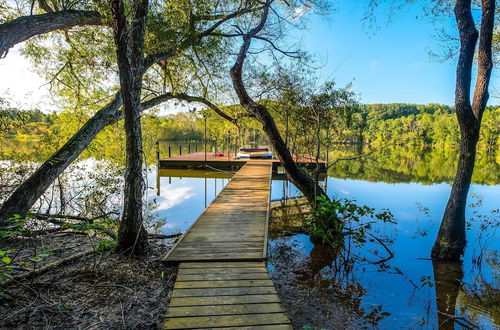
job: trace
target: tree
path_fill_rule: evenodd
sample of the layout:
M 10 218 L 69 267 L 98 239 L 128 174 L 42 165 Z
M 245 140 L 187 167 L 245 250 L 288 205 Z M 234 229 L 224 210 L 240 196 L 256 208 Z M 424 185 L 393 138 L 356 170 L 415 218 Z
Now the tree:
M 195 47 L 200 48 L 207 47 L 206 52 L 218 56 L 211 47 L 221 51 L 219 47 L 222 39 L 216 32 L 224 31 L 225 26 L 231 21 L 252 13 L 262 8 L 261 3 L 241 1 L 241 4 L 229 2 L 226 7 L 214 9 L 210 6 L 204 6 L 200 4 L 200 8 L 184 8 L 188 11 L 180 16 L 188 18 L 184 25 L 190 26 L 187 30 L 176 21 L 167 23 L 175 25 L 170 28 L 166 22 L 155 22 L 155 28 L 149 32 L 154 47 L 149 55 L 145 57 L 140 71 L 143 75 L 159 63 L 164 67 L 165 63 L 175 62 L 176 58 L 180 57 L 189 52 Z M 50 185 L 80 154 L 103 128 L 112 123 L 123 118 L 121 107 L 123 103 L 121 92 L 116 92 L 110 103 L 99 110 L 58 150 L 46 161 L 24 182 L 13 192 L 0 208 L 0 226 L 6 226 L 6 220 L 17 214 L 24 216 L 36 201 Z M 188 102 L 199 102 L 226 119 L 236 123 L 236 118 L 229 116 L 204 96 L 193 96 L 183 92 L 167 92 L 152 94 L 149 88 L 149 97 L 140 104 L 140 109 L 145 110 L 169 100 L 176 99 Z M 159 37 L 155 37 L 155 33 L 170 36 L 174 35 L 174 39 L 170 42 L 166 42 Z M 85 79 L 89 80 L 88 75 L 83 74 L 77 78 L 78 83 Z M 71 87 L 63 93 L 73 95 L 75 88 Z M 72 60 L 61 56 L 63 60 L 62 67 Z M 164 13 L 154 13 L 153 18 L 164 17 Z M 86 44 L 76 45 L 81 48 L 93 46 Z M 193 57 L 200 57 L 199 48 Z M 108 72 L 104 77 L 114 74 L 113 70 Z M 193 81 L 191 76 L 187 84 L 192 85 Z M 56 69 L 56 74 L 60 74 L 62 68 Z M 76 57 L 81 59 L 81 53 L 77 52 Z M 88 103 L 94 102 L 92 94 Z M 73 77 L 76 73 L 72 71 L 68 74 Z M 89 85 L 96 84 L 90 78 Z M 67 82 L 61 82 L 66 88 Z M 194 10 L 199 15 L 192 15 Z M 183 33 L 172 33 L 178 30 Z M 177 6 L 177 1 L 171 4 Z M 190 58 L 190 63 L 195 61 Z M 80 102 L 75 105 L 79 107 Z
M 269 112 L 266 106 L 258 103 L 249 95 L 243 81 L 243 66 L 253 38 L 262 37 L 258 35 L 265 27 L 268 17 L 270 8 L 273 1 L 267 0 L 262 11 L 262 15 L 258 24 L 247 32 L 241 34 L 243 41 L 234 64 L 230 71 L 233 87 L 241 105 L 262 124 L 263 129 L 277 154 L 281 162 L 292 182 L 305 196 L 309 202 L 315 204 L 315 198 L 319 195 L 325 195 L 324 190 L 306 173 L 295 163 L 291 154 L 278 129 L 274 119 Z
M 475 162 L 476 147 L 480 134 L 481 121 L 489 96 L 488 90 L 493 63 L 492 58 L 492 41 L 495 17 L 495 0 L 482 0 L 482 11 L 480 27 L 480 32 L 477 31 L 471 10 L 471 0 L 458 0 L 455 5 L 454 12 L 459 33 L 460 43 L 460 50 L 456 73 L 455 107 L 461 135 L 459 157 L 457 170 L 450 195 L 436 240 L 432 249 L 431 257 L 440 259 L 459 260 L 464 251 L 466 243 L 465 230 L 465 208 Z M 477 47 L 477 75 L 472 104 L 470 98 L 473 63 Z M 479 37 L 479 46 L 476 45 Z
M 143 225 L 143 177 L 142 130 L 140 116 L 140 103 L 143 73 L 142 69 L 144 58 L 144 39 L 148 9 L 148 0 L 132 0 L 128 3 L 122 0 L 109 0 L 113 20 L 112 24 L 116 48 L 121 90 L 124 106 L 124 126 L 126 134 L 126 166 L 123 215 L 119 225 L 117 250 L 133 254 L 143 254 L 147 249 L 147 232 Z M 125 17 L 125 4 L 131 6 L 130 21 Z

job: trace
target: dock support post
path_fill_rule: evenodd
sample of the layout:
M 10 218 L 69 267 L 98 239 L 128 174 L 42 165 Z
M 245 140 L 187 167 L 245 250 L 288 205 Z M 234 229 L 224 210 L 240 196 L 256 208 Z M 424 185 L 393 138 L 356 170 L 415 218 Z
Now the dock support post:
M 160 196 L 160 180 L 159 165 L 156 172 L 156 184 L 157 192 L 157 196 Z
M 159 145 L 159 141 L 156 141 L 156 157 L 158 162 L 158 166 L 159 166 L 160 154 Z
M 198 152 L 198 145 L 196 142 L 195 147 L 195 152 Z
M 182 145 L 179 145 L 179 155 L 182 155 Z
M 188 145 L 188 154 L 192 153 L 191 152 L 191 147 L 189 143 Z
M 171 155 L 171 147 L 169 144 L 168 149 L 168 156 L 170 159 Z
M 207 145 L 206 134 L 207 136 L 206 121 L 206 117 L 207 116 L 203 115 L 204 119 L 204 166 L 206 171 L 207 166 L 206 161 L 207 163 L 207 151 L 206 149 L 207 147 L 206 143 Z

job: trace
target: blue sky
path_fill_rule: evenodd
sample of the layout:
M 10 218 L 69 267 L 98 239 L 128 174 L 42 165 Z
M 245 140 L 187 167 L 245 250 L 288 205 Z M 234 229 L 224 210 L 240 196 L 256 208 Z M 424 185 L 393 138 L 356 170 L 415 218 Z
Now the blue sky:
M 340 86 L 351 81 L 362 103 L 388 103 L 393 102 L 454 104 L 455 68 L 456 60 L 439 63 L 429 55 L 429 51 L 438 52 L 445 46 L 436 37 L 439 28 L 445 27 L 454 32 L 454 18 L 444 19 L 434 24 L 427 18 L 415 18 L 424 14 L 422 8 L 416 5 L 397 11 L 393 20 L 387 24 L 387 11 L 379 10 L 377 19 L 380 23 L 378 31 L 372 34 L 362 19 L 368 1 L 358 1 L 345 0 L 337 2 L 337 12 L 327 19 L 313 19 L 309 24 L 311 30 L 301 31 L 296 36 L 302 38 L 302 44 L 305 49 L 328 63 L 319 71 L 322 78 L 334 78 Z M 494 70 L 492 78 L 492 86 L 497 85 L 498 77 Z M 491 99 L 489 104 L 498 103 L 496 99 Z

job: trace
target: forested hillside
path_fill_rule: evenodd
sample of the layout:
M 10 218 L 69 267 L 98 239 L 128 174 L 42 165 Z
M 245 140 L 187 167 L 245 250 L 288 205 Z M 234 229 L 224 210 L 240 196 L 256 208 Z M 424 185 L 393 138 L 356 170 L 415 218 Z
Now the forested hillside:
M 433 104 L 424 105 L 395 103 L 393 104 L 382 104 L 360 105 L 353 109 L 348 117 L 344 128 L 335 131 L 331 138 L 334 143 L 384 145 L 457 146 L 459 139 L 459 128 L 453 108 L 445 105 Z M 85 118 L 72 116 L 67 116 L 64 112 L 60 113 L 45 114 L 38 110 L 21 111 L 13 108 L 4 109 L 0 110 L 0 116 L 3 136 L 11 139 L 24 140 L 51 139 L 57 146 L 58 140 L 62 142 L 77 130 Z M 188 111 L 162 116 L 151 114 L 144 115 L 142 119 L 145 131 L 149 140 L 202 140 L 204 135 L 204 120 L 202 116 Z M 491 106 L 485 111 L 479 144 L 484 147 L 494 147 L 500 145 L 500 108 Z M 214 141 L 224 141 L 225 136 L 237 134 L 237 129 L 233 124 L 221 119 L 216 114 L 209 114 L 207 120 L 207 139 Z M 266 143 L 261 139 L 264 135 L 253 121 L 247 117 L 245 127 L 240 132 L 243 143 Z M 99 135 L 105 140 L 109 132 L 117 130 L 111 127 Z M 284 131 L 284 123 L 278 122 L 279 127 Z M 290 122 L 291 134 L 294 124 Z
M 448 106 L 435 104 L 422 105 L 410 104 L 373 104 L 359 107 L 352 116 L 351 129 L 346 130 L 338 142 L 344 142 L 376 144 L 427 145 L 444 146 L 453 146 L 458 145 L 460 132 L 454 109 Z M 484 114 L 479 144 L 483 146 L 494 146 L 500 144 L 500 108 L 494 107 L 488 107 Z

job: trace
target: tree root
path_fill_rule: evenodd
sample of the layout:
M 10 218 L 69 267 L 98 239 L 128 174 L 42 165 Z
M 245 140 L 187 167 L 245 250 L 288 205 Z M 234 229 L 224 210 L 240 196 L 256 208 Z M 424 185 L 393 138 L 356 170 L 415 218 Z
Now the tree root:
M 1 282 L 0 281 L 0 286 L 5 286 L 14 282 L 37 276 L 45 273 L 57 267 L 75 260 L 95 253 L 98 251 L 93 249 L 78 253 L 56 261 L 40 268 L 26 273 L 14 276 Z
M 82 217 L 76 217 L 64 215 L 48 215 L 36 213 L 32 213 L 31 216 L 38 220 L 46 221 L 52 224 L 61 226 L 66 225 L 72 226 L 74 224 L 57 219 L 59 218 L 79 221 L 83 221 L 89 223 L 93 223 L 93 220 L 101 218 L 108 215 L 99 216 L 91 219 L 86 218 Z M 148 234 L 148 239 L 168 239 L 177 237 L 182 235 L 182 233 L 177 233 L 169 235 L 159 234 Z M 115 240 L 117 239 L 117 235 L 112 231 L 105 228 L 95 227 L 90 230 L 95 230 L 103 233 Z M 71 229 L 71 227 L 67 228 L 54 228 L 45 230 L 47 233 L 60 231 L 62 230 Z M 43 230 L 36 233 L 39 234 L 43 233 Z

